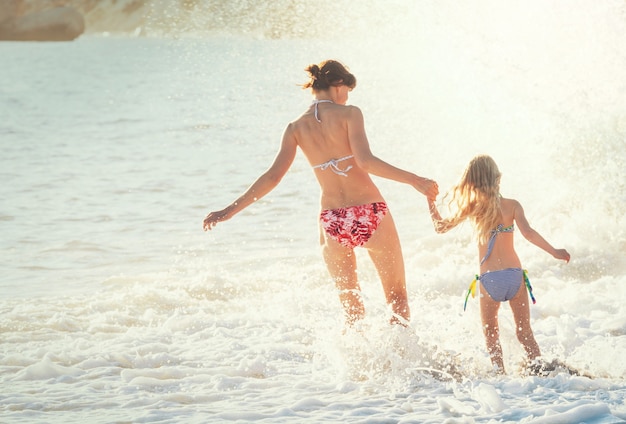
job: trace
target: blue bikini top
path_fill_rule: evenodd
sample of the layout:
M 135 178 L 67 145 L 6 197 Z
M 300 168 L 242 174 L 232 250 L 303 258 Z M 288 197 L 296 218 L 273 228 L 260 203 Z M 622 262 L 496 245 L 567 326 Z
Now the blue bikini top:
M 491 235 L 488 244 L 487 251 L 485 255 L 480 262 L 481 266 L 488 258 L 492 252 L 496 237 L 500 233 L 512 233 L 514 230 L 514 224 L 507 227 L 504 227 L 501 223 L 497 228 L 491 231 Z

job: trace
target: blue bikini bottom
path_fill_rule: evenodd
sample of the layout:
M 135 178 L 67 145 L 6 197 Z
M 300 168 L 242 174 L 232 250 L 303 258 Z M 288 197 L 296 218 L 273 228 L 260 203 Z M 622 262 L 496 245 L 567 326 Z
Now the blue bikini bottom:
M 509 268 L 501 270 L 487 272 L 479 276 L 481 286 L 485 289 L 492 299 L 499 302 L 507 301 L 511 299 L 515 296 L 524 280 L 523 270 L 520 268 Z

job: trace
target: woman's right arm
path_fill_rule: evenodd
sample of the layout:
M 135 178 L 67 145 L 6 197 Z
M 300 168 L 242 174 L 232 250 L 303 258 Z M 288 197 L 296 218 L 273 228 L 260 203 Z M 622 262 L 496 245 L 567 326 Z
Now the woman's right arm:
M 229 219 L 264 196 L 276 187 L 288 170 L 293 162 L 297 151 L 297 142 L 291 124 L 285 129 L 280 148 L 271 166 L 260 176 L 255 181 L 241 196 L 224 209 L 217 211 L 210 212 L 203 221 L 203 227 L 205 231 L 210 230 L 218 223 Z

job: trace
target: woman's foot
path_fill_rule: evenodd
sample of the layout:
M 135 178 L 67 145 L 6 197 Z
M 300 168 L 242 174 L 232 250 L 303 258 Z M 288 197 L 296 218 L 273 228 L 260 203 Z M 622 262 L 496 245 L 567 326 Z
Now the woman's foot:
M 557 359 L 547 362 L 540 358 L 537 358 L 524 364 L 524 374 L 529 376 L 548 377 L 561 373 L 565 373 L 577 376 L 581 374 L 577 370 L 570 367 Z

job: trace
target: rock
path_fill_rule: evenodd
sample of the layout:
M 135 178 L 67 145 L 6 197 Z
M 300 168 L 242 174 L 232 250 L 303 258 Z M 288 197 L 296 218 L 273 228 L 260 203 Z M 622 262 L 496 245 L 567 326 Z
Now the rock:
M 33 12 L 17 17 L 10 14 L 0 14 L 3 20 L 0 20 L 0 40 L 29 41 L 67 41 L 75 39 L 83 33 L 85 29 L 85 21 L 83 15 L 71 7 L 57 7 L 51 9 Z

